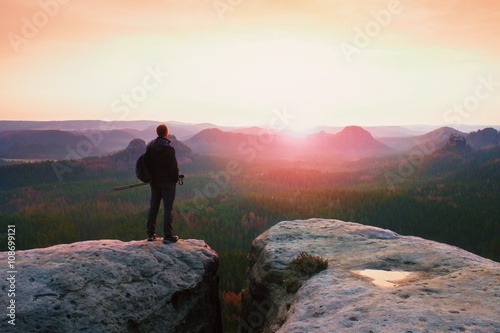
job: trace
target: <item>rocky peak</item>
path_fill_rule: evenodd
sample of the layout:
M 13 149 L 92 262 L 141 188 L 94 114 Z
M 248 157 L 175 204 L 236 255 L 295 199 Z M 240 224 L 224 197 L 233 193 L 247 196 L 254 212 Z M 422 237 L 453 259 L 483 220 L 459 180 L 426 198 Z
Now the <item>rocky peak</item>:
M 124 242 L 113 240 L 99 240 L 53 246 L 48 248 L 16 251 L 17 267 L 15 302 L 16 307 L 15 328 L 3 319 L 0 324 L 0 332 L 10 332 L 13 327 L 18 332 L 185 332 L 221 332 L 220 314 L 217 285 L 218 255 L 201 240 L 181 240 L 174 244 L 165 245 L 161 241 L 151 242 L 142 241 Z M 7 295 L 8 282 L 4 278 L 0 283 L 3 295 Z M 0 261 L 7 263 L 7 252 L 0 252 Z M 0 275 L 7 276 L 5 265 L 1 266 Z
M 348 126 L 343 129 L 343 130 L 338 133 L 337 132 L 337 137 L 341 137 L 346 139 L 349 140 L 359 140 L 368 141 L 373 140 L 373 138 L 371 134 L 366 130 L 361 127 L 357 126 Z
M 500 142 L 500 133 L 496 129 L 492 128 L 484 128 L 486 129 L 479 130 L 475 132 L 472 132 L 468 135 L 467 140 L 473 148 L 490 148 L 499 144 Z
M 198 140 L 202 140 L 215 141 L 222 139 L 224 140 L 225 137 L 229 135 L 228 132 L 225 132 L 217 128 L 208 128 L 201 131 L 188 140 L 187 141 L 188 143 L 191 142 Z M 233 134 L 235 133 L 231 133 L 229 134 Z
M 457 148 L 465 148 L 467 144 L 466 138 L 460 135 L 453 134 L 449 136 L 448 144 L 449 146 Z
M 455 247 L 415 237 L 401 236 L 389 230 L 335 220 L 312 219 L 280 222 L 254 240 L 249 258 L 249 287 L 243 298 L 243 311 L 240 320 L 240 332 L 398 332 L 500 332 L 500 311 L 498 304 L 500 293 L 500 264 Z M 329 263 L 325 270 L 317 270 L 312 261 L 310 275 L 298 274 L 291 264 L 302 253 L 325 260 Z
M 357 126 L 348 126 L 338 133 L 334 134 L 325 133 L 324 131 L 311 135 L 307 138 L 308 146 L 309 144 L 308 150 L 314 151 L 319 149 L 323 153 L 341 154 L 341 155 L 354 157 L 379 155 L 391 152 L 390 148 L 378 141 L 374 139 L 370 133 L 361 127 Z
M 137 138 L 131 141 L 126 148 L 128 150 L 133 149 L 131 150 L 136 150 L 145 151 L 146 149 L 146 144 L 144 140 Z

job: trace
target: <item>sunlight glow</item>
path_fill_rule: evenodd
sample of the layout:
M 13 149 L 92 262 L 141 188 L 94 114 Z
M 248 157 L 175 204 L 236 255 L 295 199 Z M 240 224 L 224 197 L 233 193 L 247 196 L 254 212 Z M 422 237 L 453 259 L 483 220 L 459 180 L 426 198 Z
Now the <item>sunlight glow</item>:
M 113 119 L 128 120 L 149 119 L 191 122 L 210 122 L 222 125 L 265 126 L 271 117 L 273 108 L 286 107 L 297 116 L 289 130 L 304 131 L 311 127 L 325 125 L 382 125 L 419 123 L 438 124 L 446 122 L 445 112 L 474 92 L 479 77 L 493 75 L 497 81 L 500 77 L 496 36 L 500 24 L 483 20 L 485 9 L 468 9 L 469 15 L 455 22 L 450 15 L 446 27 L 427 13 L 445 12 L 449 9 L 436 5 L 411 4 L 420 7 L 418 11 L 405 10 L 348 61 L 339 45 L 355 42 L 357 28 L 365 28 L 371 10 L 381 10 L 388 5 L 380 1 L 331 4 L 313 0 L 307 4 L 287 3 L 291 10 L 276 16 L 277 7 L 258 1 L 233 8 L 222 22 L 210 3 L 150 2 L 139 5 L 134 2 L 109 1 L 102 5 L 91 0 L 62 6 L 49 23 L 22 44 L 22 52 L 15 53 L 12 48 L 0 49 L 0 92 L 3 102 L 2 119 Z M 127 112 L 115 114 L 112 106 L 116 99 L 140 85 L 148 68 L 158 67 L 171 74 L 164 82 Z M 492 94 L 471 116 L 459 120 L 465 123 L 500 123 L 500 94 Z M 3 35 L 22 32 L 21 18 L 41 9 L 36 3 L 23 6 L 12 0 L 6 0 L 5 6 L 13 15 L 1 28 Z M 406 24 L 417 18 L 433 28 L 445 31 L 454 25 L 464 26 L 462 20 L 469 20 L 468 31 L 461 30 L 464 36 L 430 33 L 422 27 Z M 456 43 L 456 37 L 467 44 Z M 475 29 L 474 22 L 482 22 Z

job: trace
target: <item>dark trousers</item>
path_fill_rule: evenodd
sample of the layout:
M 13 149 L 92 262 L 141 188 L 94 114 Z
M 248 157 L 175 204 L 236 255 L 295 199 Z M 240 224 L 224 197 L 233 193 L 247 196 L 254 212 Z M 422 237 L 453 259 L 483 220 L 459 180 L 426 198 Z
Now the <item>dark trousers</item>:
M 173 235 L 172 223 L 173 219 L 172 213 L 174 198 L 175 200 L 176 187 L 176 183 L 167 183 L 159 187 L 155 187 L 151 186 L 151 192 L 150 207 L 148 215 L 147 226 L 147 230 L 148 236 L 156 232 L 156 221 L 161 201 L 163 200 L 164 214 L 164 222 L 163 227 L 164 233 L 164 237 L 169 237 Z

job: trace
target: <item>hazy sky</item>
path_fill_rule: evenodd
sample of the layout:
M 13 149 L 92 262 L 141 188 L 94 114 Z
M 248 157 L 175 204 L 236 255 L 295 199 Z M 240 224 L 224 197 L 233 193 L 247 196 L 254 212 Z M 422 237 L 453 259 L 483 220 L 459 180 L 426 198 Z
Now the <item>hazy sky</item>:
M 496 0 L 268 0 L 4 0 L 0 2 L 0 120 L 62 120 L 66 119 L 147 120 L 195 122 L 209 122 L 221 125 L 270 125 L 278 110 L 287 110 L 293 130 L 315 125 L 458 124 L 500 124 L 500 1 Z

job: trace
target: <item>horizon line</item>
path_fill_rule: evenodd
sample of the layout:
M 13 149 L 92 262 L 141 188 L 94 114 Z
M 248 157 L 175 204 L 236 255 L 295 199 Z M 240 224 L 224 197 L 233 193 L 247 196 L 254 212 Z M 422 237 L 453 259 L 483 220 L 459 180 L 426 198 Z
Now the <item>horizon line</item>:
M 122 120 L 85 119 L 75 119 L 53 120 L 28 120 L 6 119 L 0 119 L 0 122 L 38 122 L 42 123 L 57 122 L 63 123 L 64 122 L 103 122 L 107 123 L 120 122 L 128 123 L 139 122 L 146 122 L 172 124 L 195 125 L 211 125 L 219 127 L 246 128 L 258 127 L 259 128 L 267 128 L 267 126 L 257 124 L 239 125 L 223 125 L 210 122 L 192 122 L 172 120 L 166 121 L 146 119 Z M 307 128 L 311 130 L 324 127 L 347 127 L 351 126 L 366 127 L 412 127 L 416 126 L 435 127 L 439 128 L 444 127 L 487 127 L 500 127 L 500 124 L 445 124 L 415 123 L 405 124 L 339 124 L 317 125 Z

